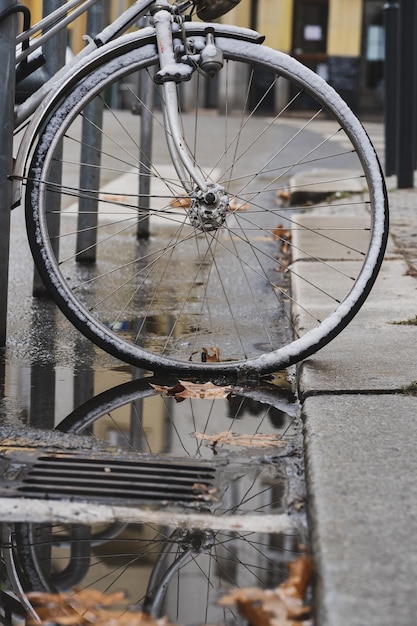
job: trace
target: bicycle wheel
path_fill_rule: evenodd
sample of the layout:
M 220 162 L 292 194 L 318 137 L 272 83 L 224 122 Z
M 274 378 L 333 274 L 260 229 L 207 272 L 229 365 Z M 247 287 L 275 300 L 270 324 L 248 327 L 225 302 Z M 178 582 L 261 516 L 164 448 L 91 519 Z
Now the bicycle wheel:
M 184 139 L 202 176 L 221 185 L 228 193 L 226 213 L 213 228 L 201 227 L 192 215 L 193 193 L 186 194 L 168 154 L 159 87 L 153 80 L 157 59 L 154 44 L 140 47 L 140 35 L 101 55 L 52 98 L 42 120 L 28 175 L 26 199 L 28 237 L 39 272 L 62 311 L 82 333 L 114 356 L 146 369 L 221 375 L 271 372 L 299 361 L 325 345 L 345 327 L 363 304 L 376 278 L 383 257 L 387 235 L 387 199 L 379 163 L 364 129 L 336 93 L 320 78 L 288 56 L 260 45 L 223 36 L 221 30 L 216 40 L 224 55 L 224 68 L 211 80 L 195 72 L 190 84 L 179 86 Z M 139 117 L 109 105 L 114 94 L 123 92 L 142 115 L 148 135 L 152 124 L 152 150 L 143 154 Z M 293 178 L 313 170 L 320 201 L 314 207 L 302 196 L 303 186 L 292 190 L 292 203 L 286 201 Z M 215 100 L 216 110 L 204 109 L 200 103 Z M 146 98 L 137 95 L 136 84 L 143 85 Z
M 242 389 L 242 395 L 227 399 L 188 399 L 181 402 L 152 388 L 153 379 L 143 379 L 102 394 L 68 416 L 58 427 L 65 432 L 87 435 L 117 446 L 119 462 L 134 452 L 138 463 L 144 455 L 172 465 L 172 473 L 180 457 L 195 463 L 209 462 L 226 473 L 215 498 L 208 498 L 201 508 L 204 518 L 200 526 L 176 525 L 174 518 L 179 504 L 160 502 L 153 505 L 160 513 L 159 521 L 107 526 L 101 523 L 98 509 L 93 514 L 97 522 L 92 526 L 75 524 L 16 524 L 7 542 L 12 548 L 10 557 L 20 585 L 20 594 L 35 590 L 44 592 L 69 591 L 74 599 L 88 589 L 107 594 L 122 590 L 128 592 L 129 602 L 156 618 L 166 614 L 170 621 L 179 624 L 245 624 L 235 607 L 221 607 L 218 602 L 222 593 L 237 587 L 274 587 L 286 579 L 288 563 L 300 554 L 300 541 L 304 540 L 303 513 L 292 529 L 278 531 L 279 517 L 291 504 L 295 518 L 302 502 L 301 493 L 288 485 L 289 468 L 300 469 L 301 463 L 297 453 L 301 431 L 296 409 L 272 384 L 256 390 Z M 220 431 L 245 435 L 246 441 L 237 446 L 226 440 L 217 444 L 216 450 L 205 441 L 193 435 L 194 430 L 209 437 Z M 255 443 L 256 435 L 280 439 L 283 445 L 260 448 Z M 214 531 L 206 526 L 207 514 L 217 519 L 219 527 Z M 240 525 L 235 523 L 232 531 L 227 525 L 228 516 L 239 515 Z M 259 519 L 258 528 L 250 530 L 244 520 L 255 517 Z M 267 529 L 265 523 L 268 516 L 276 516 L 275 530 Z M 185 513 L 192 514 L 192 508 L 181 506 Z M 171 480 L 170 489 L 176 489 Z M 113 491 L 113 503 L 117 497 Z

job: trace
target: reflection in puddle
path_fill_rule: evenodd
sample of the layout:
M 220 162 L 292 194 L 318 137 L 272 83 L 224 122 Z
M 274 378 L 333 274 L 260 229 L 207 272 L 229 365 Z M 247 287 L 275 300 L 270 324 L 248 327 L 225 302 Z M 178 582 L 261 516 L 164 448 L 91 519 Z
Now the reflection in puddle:
M 170 338 L 174 337 L 181 329 L 181 343 L 184 343 L 184 337 L 190 336 L 190 342 L 196 332 L 202 331 L 209 335 L 208 329 L 197 328 L 195 324 L 199 319 L 197 315 L 195 317 L 183 315 L 180 324 L 174 315 L 167 313 L 157 315 L 149 315 L 145 318 L 137 318 L 132 314 L 131 318 L 122 320 L 119 319 L 113 322 L 106 322 L 107 326 L 120 333 L 124 333 L 128 339 L 134 343 L 138 334 L 146 332 L 147 339 L 144 347 L 149 350 L 161 349 Z
M 181 624 L 243 624 L 234 607 L 219 606 L 219 598 L 227 590 L 243 587 L 274 587 L 287 577 L 287 564 L 295 558 L 304 535 L 303 519 L 298 519 L 295 513 L 301 503 L 294 502 L 294 486 L 288 484 L 287 475 L 300 468 L 298 411 L 291 397 L 273 384 L 236 389 L 228 399 L 188 398 L 181 402 L 152 388 L 153 378 L 141 378 L 102 392 L 69 413 L 59 426 L 62 434 L 37 430 L 31 445 L 31 433 L 13 441 L 13 428 L 3 432 L 2 471 L 0 478 L 0 495 L 9 494 L 7 500 L 21 506 L 19 514 L 10 514 L 2 525 L 2 554 L 7 576 L 2 603 L 5 616 L 32 610 L 25 594 L 30 591 L 71 591 L 75 588 L 94 589 L 106 594 L 124 590 L 131 604 L 158 617 L 166 614 L 171 622 Z M 215 445 L 194 433 L 210 436 L 227 432 L 246 436 L 243 445 L 231 445 L 226 438 Z M 254 435 L 269 435 L 283 443 L 262 448 Z M 195 472 L 186 485 L 193 497 L 189 502 L 181 491 L 189 467 Z M 168 386 L 176 381 L 161 382 Z

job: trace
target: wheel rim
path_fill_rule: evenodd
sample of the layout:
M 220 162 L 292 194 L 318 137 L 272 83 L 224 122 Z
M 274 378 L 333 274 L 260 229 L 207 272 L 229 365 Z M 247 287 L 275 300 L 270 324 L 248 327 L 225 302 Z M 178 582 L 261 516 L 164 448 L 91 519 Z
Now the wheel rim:
M 46 132 L 49 147 L 38 150 L 35 163 L 35 180 L 28 207 L 30 239 L 44 279 L 54 288 L 61 283 L 55 299 L 74 324 L 98 344 L 119 358 L 153 369 L 223 373 L 251 370 L 265 372 L 286 366 L 310 354 L 330 340 L 350 321 L 365 299 L 381 263 L 386 235 L 384 191 L 377 160 L 365 135 L 347 113 L 341 123 L 350 132 L 363 134 L 354 146 L 339 121 L 326 118 L 320 102 L 306 120 L 293 116 L 292 105 L 306 93 L 287 85 L 290 95 L 277 115 L 257 116 L 267 96 L 257 100 L 251 114 L 246 111 L 251 94 L 248 88 L 239 102 L 245 114 L 216 115 L 214 122 L 222 125 L 222 145 L 209 144 L 215 154 L 203 164 L 210 138 L 211 118 L 198 128 L 198 141 L 191 137 L 197 118 L 189 112 L 183 115 L 186 139 L 206 175 L 228 189 L 229 207 L 219 229 L 206 230 L 190 225 L 188 200 L 175 173 L 165 162 L 160 149 L 162 121 L 158 111 L 154 117 L 154 153 L 157 163 L 149 167 L 140 156 L 137 133 L 128 149 L 123 143 L 133 135 L 130 113 L 122 112 L 116 125 L 113 111 L 105 110 L 104 117 L 113 128 L 114 138 L 106 127 L 102 140 L 100 189 L 77 190 L 65 168 L 61 191 L 65 206 L 61 214 L 60 259 L 55 259 L 46 217 L 57 195 L 45 192 L 54 160 L 59 154 L 59 133 L 50 144 L 50 129 L 65 107 L 61 107 Z M 350 185 L 357 190 L 355 202 L 341 194 L 341 198 L 322 201 L 321 214 L 326 221 L 347 212 L 355 217 L 360 242 L 352 246 L 338 230 L 321 226 L 315 230 L 316 241 L 309 250 L 301 237 L 313 229 L 305 220 L 309 208 L 302 205 L 286 207 L 289 176 L 316 165 L 349 170 Z M 95 264 L 74 262 L 74 196 L 99 196 L 99 244 Z M 324 276 L 314 288 L 327 302 L 318 302 L 319 315 L 314 311 L 305 311 L 291 283 L 311 286 L 309 278 L 299 271 L 321 258 L 316 248 L 331 239 L 332 259 L 323 259 Z M 137 209 L 137 192 L 126 193 L 140 166 L 151 176 L 151 211 Z M 76 116 L 70 115 L 64 143 L 78 141 Z M 224 71 L 223 85 L 237 77 L 244 66 L 238 64 L 238 70 Z M 150 233 L 136 238 L 138 223 L 145 223 L 150 216 Z M 252 46 L 243 46 L 241 51 L 229 53 L 241 58 L 245 48 L 247 60 L 253 62 Z M 324 293 L 323 286 L 328 279 L 339 282 L 334 293 Z M 285 79 L 277 74 L 266 93 L 272 93 Z M 366 174 L 371 191 L 362 185 Z M 93 126 L 88 108 L 84 117 Z M 254 155 L 263 166 L 254 167 Z M 303 136 L 308 145 L 300 152 Z M 335 95 L 332 109 L 340 104 Z M 43 240 L 39 247 L 39 231 Z

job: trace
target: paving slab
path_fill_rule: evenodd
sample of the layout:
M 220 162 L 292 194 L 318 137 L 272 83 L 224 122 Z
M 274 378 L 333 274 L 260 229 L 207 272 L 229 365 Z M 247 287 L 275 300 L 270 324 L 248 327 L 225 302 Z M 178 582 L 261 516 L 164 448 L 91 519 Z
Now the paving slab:
M 291 194 L 291 204 L 296 205 L 311 199 L 316 202 L 321 199 L 337 193 L 361 193 L 365 187 L 362 172 L 356 170 L 315 168 L 308 171 L 298 173 L 290 178 L 289 182 L 289 186 Z
M 398 324 L 415 318 L 417 311 L 417 281 L 409 270 L 410 264 L 403 251 L 412 249 L 413 239 L 412 219 L 417 220 L 417 211 L 413 212 L 409 194 L 397 191 L 392 197 L 394 207 L 393 224 L 388 243 L 386 256 L 373 290 L 358 314 L 345 330 L 325 348 L 302 363 L 299 367 L 298 381 L 300 397 L 323 393 L 397 391 L 417 380 L 417 360 L 414 355 L 417 336 L 417 326 Z M 328 209 L 324 215 L 321 207 L 313 208 L 308 212 L 294 216 L 294 221 L 305 228 L 293 230 L 293 241 L 295 248 L 291 269 L 293 301 L 301 304 L 292 306 L 299 334 L 305 333 L 334 308 L 335 303 L 324 295 L 325 291 L 337 297 L 344 295 L 349 287 L 349 276 L 355 276 L 360 268 L 359 257 L 353 253 L 354 247 L 361 248 L 363 211 L 353 196 L 355 211 L 348 210 L 344 216 L 332 215 Z M 331 236 L 327 239 L 318 237 L 313 231 L 316 227 L 329 228 L 329 232 L 347 232 L 344 236 L 346 247 L 334 245 Z M 394 235 L 401 226 L 401 248 Z M 302 251 L 307 248 L 315 253 L 308 259 Z M 313 287 L 317 284 L 323 287 L 323 292 Z M 313 175 L 311 189 L 315 188 Z M 402 366 L 398 366 L 399 354 Z M 408 222 L 407 240 L 405 231 Z M 330 262 L 322 264 L 321 259 Z
M 415 278 L 406 274 L 406 264 L 399 260 L 392 260 L 383 264 L 373 290 L 360 311 L 351 323 L 326 347 L 300 364 L 298 381 L 301 398 L 309 394 L 372 391 L 378 393 L 382 390 L 395 391 L 417 380 L 417 361 L 416 357 L 417 325 L 399 324 L 415 318 L 417 311 L 417 282 Z M 306 307 L 319 315 L 323 313 L 323 306 L 313 300 L 317 297 L 312 293 L 307 301 L 308 286 L 303 283 L 298 289 L 298 296 Z M 301 309 L 298 316 L 298 327 L 305 329 L 311 324 L 310 317 Z
M 414 530 L 417 513 L 417 456 L 414 451 L 417 434 L 417 398 L 398 394 L 386 395 L 343 395 L 309 397 L 304 404 L 306 456 L 310 524 L 316 571 L 315 591 L 316 623 L 321 626 L 411 626 L 416 623 L 417 597 L 415 586 L 417 575 L 417 535 Z
M 318 257 L 328 260 L 363 260 L 362 250 L 366 250 L 368 246 L 369 234 L 366 229 L 369 225 L 369 217 L 364 209 L 360 214 L 345 214 L 340 217 L 341 207 L 337 204 L 339 215 L 317 213 L 307 214 L 296 214 L 291 218 L 293 243 L 292 261 L 307 260 L 311 261 Z

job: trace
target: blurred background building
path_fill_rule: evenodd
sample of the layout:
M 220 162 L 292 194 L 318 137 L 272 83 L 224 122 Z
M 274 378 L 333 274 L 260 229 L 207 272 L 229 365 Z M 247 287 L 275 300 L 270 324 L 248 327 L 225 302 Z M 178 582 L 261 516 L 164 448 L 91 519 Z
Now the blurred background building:
M 362 114 L 382 114 L 383 102 L 384 31 L 383 20 L 384 0 L 249 0 L 243 0 L 235 10 L 236 21 L 242 25 L 248 25 L 266 35 L 266 44 L 290 54 L 317 72 L 332 84 L 356 111 Z
M 356 112 L 363 116 L 378 116 L 382 114 L 383 106 L 384 29 L 383 20 L 384 0 L 242 0 L 234 10 L 222 17 L 222 21 L 254 28 L 266 36 L 266 43 L 270 46 L 289 53 L 314 70 L 334 86 Z M 69 30 L 69 45 L 75 53 L 84 45 L 82 36 L 85 32 L 85 20 L 79 19 Z M 132 0 L 109 0 L 110 16 L 114 17 L 134 1 Z M 38 21 L 42 14 L 42 3 L 38 0 L 22 0 L 31 10 L 34 21 Z M 266 77 L 258 76 L 261 83 Z

